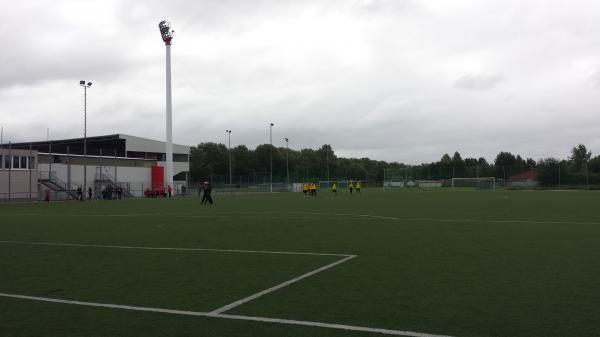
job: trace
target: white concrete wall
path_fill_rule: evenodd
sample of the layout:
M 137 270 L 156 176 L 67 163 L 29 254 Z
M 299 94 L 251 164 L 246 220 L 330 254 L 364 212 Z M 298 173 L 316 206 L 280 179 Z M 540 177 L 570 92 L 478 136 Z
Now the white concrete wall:
M 173 174 L 174 176 L 182 172 L 189 172 L 189 167 L 190 167 L 189 163 L 183 162 L 173 162 Z M 165 167 L 166 163 L 161 161 L 160 161 L 156 163 L 160 166 L 161 166 Z
M 147 152 L 152 152 L 165 153 L 166 151 L 165 145 L 166 146 L 165 142 L 122 134 L 120 134 L 119 137 L 126 140 L 126 151 Z M 173 144 L 173 154 L 189 154 L 190 147 L 188 146 L 177 144 Z
M 117 167 L 115 175 L 115 166 L 102 166 L 102 172 L 110 175 L 116 178 L 119 182 L 130 183 L 132 189 L 143 188 L 148 188 L 151 184 L 151 168 L 147 167 Z M 71 184 L 72 188 L 78 185 L 83 185 L 84 167 L 83 165 L 71 165 Z M 57 178 L 65 182 L 68 182 L 68 164 L 55 164 L 57 163 L 51 165 L 51 170 L 56 173 Z M 87 165 L 87 186 L 93 186 L 97 167 Z M 49 168 L 49 164 L 39 164 L 37 169 L 41 172 L 48 172 Z

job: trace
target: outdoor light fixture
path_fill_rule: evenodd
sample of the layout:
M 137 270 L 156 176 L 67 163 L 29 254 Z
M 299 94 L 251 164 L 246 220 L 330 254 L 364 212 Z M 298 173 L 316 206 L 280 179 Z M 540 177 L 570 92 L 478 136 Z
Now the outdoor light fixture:
M 171 28 L 171 25 L 168 21 L 164 20 L 159 23 L 159 29 L 166 48 L 166 143 L 166 152 L 165 150 L 166 157 L 165 180 L 167 185 L 166 188 L 173 185 L 173 154 L 172 131 L 172 103 L 171 80 L 171 51 L 170 49 L 174 32 Z
M 159 27 L 162 37 L 162 38 L 165 43 L 165 45 L 171 45 L 171 39 L 172 41 L 174 31 L 171 28 L 171 23 L 165 20 L 164 20 L 159 23 Z

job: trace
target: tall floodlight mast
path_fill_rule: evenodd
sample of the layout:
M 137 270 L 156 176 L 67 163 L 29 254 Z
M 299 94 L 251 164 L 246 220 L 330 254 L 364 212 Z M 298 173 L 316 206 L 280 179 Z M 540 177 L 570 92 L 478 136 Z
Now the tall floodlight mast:
M 170 49 L 174 32 L 171 28 L 171 24 L 165 20 L 164 20 L 159 23 L 159 27 L 161 35 L 166 47 L 166 161 L 166 167 L 165 171 L 166 179 L 165 179 L 167 186 L 173 186 L 173 155 L 172 132 L 172 104 L 171 81 L 171 51 Z
M 83 185 L 83 194 L 87 193 L 87 89 L 92 86 L 92 82 L 86 82 L 85 80 L 81 80 L 79 84 L 84 88 L 84 149 L 84 153 L 83 160 L 84 164 Z M 47 135 L 48 141 L 49 139 L 49 135 Z

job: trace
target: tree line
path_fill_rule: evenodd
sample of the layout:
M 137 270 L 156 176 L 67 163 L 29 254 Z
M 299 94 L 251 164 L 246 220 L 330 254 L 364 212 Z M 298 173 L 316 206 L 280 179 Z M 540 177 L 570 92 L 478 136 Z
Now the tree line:
M 338 157 L 330 145 L 326 144 L 317 149 L 303 149 L 297 150 L 263 144 L 251 149 L 242 144 L 232 148 L 230 154 L 225 144 L 208 142 L 199 144 L 191 148 L 190 159 L 190 177 L 192 182 L 209 181 L 216 183 L 229 183 L 229 163 L 231 154 L 231 175 L 234 184 L 266 183 L 270 180 L 271 162 L 272 157 L 273 182 L 287 182 L 289 169 L 290 182 L 357 179 L 365 181 L 383 181 L 385 172 L 391 172 L 406 179 L 425 179 L 429 180 L 448 179 L 455 177 L 494 177 L 505 180 L 516 174 L 527 171 L 536 171 L 540 185 L 551 186 L 561 184 L 600 184 L 600 156 L 593 156 L 583 143 L 573 147 L 569 158 L 561 159 L 550 157 L 536 160 L 507 152 L 499 152 L 492 163 L 482 157 L 476 158 L 469 157 L 463 158 L 457 150 L 452 156 L 445 154 L 438 161 L 416 165 L 407 165 L 402 163 L 373 160 L 368 158 L 350 158 Z

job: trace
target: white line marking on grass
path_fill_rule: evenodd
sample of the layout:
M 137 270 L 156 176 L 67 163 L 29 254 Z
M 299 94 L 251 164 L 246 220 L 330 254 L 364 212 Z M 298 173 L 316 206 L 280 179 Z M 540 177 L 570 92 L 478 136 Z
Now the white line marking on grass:
M 555 221 L 549 220 L 536 220 L 514 219 L 499 220 L 493 219 L 455 219 L 433 218 L 404 218 L 365 214 L 341 213 L 300 212 L 288 212 L 266 211 L 264 213 L 257 211 L 252 212 L 237 212 L 209 214 L 181 214 L 159 213 L 141 213 L 119 214 L 55 214 L 33 213 L 6 213 L 6 215 L 31 216 L 79 217 L 159 217 L 182 218 L 221 218 L 268 219 L 288 219 L 291 217 L 285 217 L 273 216 L 272 214 L 291 214 L 307 215 L 305 214 L 320 215 L 316 218 L 312 217 L 294 217 L 297 219 L 324 219 L 328 220 L 340 217 L 345 217 L 353 219 L 367 218 L 368 219 L 379 219 L 395 221 L 417 221 L 454 222 L 470 222 L 493 223 L 518 223 L 541 224 L 562 224 L 585 225 L 600 225 L 600 222 L 589 221 L 581 221 L 559 220 Z M 245 214 L 250 214 L 254 216 L 242 216 Z M 331 218 L 326 218 L 323 216 L 331 216 Z
M 351 255 L 332 263 L 299 276 L 272 287 L 259 292 L 214 310 L 209 313 L 213 315 L 217 315 L 241 305 L 250 301 L 277 290 L 299 281 L 323 271 L 345 262 L 357 256 Z
M 79 301 L 42 297 L 13 294 L 4 293 L 0 293 L 0 297 L 34 301 L 95 307 L 124 310 L 180 315 L 195 316 L 214 318 L 272 323 L 306 326 L 311 327 L 363 332 L 412 337 L 451 337 L 451 336 L 431 334 L 407 331 L 357 326 L 348 325 L 307 321 L 249 316 L 218 314 L 202 312 L 191 311 L 135 306 Z
M 220 314 L 215 316 L 209 315 L 211 317 L 239 320 L 246 320 L 262 322 L 276 323 L 293 325 L 297 325 L 335 329 L 342 330 L 356 331 L 391 335 L 415 337 L 452 337 L 447 335 L 439 335 L 407 331 L 365 327 L 339 324 L 326 323 L 307 321 L 259 317 L 234 315 Z
M 321 256 L 350 257 L 354 257 L 357 255 L 347 254 L 325 253 L 301 252 L 273 251 L 247 250 L 227 249 L 196 248 L 185 248 L 163 247 L 130 246 L 116 245 L 77 244 L 71 243 L 43 242 L 19 241 L 0 240 L 0 243 L 10 244 L 31 245 L 56 246 L 75 247 L 101 248 L 116 249 L 128 249 L 151 250 L 183 251 L 207 251 L 214 252 L 237 253 L 277 254 L 286 255 L 298 255 Z
M 136 306 L 101 303 L 82 301 L 67 300 L 52 298 L 12 294 L 4 293 L 0 293 L 0 297 L 12 298 L 38 301 L 55 303 L 76 305 L 107 308 L 151 312 L 183 315 L 202 316 L 208 316 L 208 314 L 204 312 L 199 312 L 179 310 L 145 307 Z
M 600 225 L 600 222 L 571 221 L 567 220 L 550 221 L 542 220 L 535 220 L 513 219 L 504 220 L 486 219 L 455 219 L 433 218 L 401 218 L 397 217 L 362 214 L 340 213 L 316 213 L 314 212 L 310 214 L 319 215 L 317 214 L 326 215 L 345 216 L 358 217 L 387 220 L 403 222 L 404 221 L 415 221 L 454 222 L 471 222 L 494 223 L 518 223 L 541 224 L 563 224 L 586 225 Z
M 275 213 L 284 214 L 306 214 L 321 215 L 317 217 L 298 216 L 292 218 L 298 220 L 308 220 L 312 219 L 327 220 L 335 220 L 344 216 L 346 220 L 377 219 L 401 222 L 417 221 L 422 222 L 426 221 L 435 222 L 460 223 L 462 222 L 477 223 L 495 223 L 499 224 L 503 223 L 542 224 L 590 225 L 600 225 L 600 222 L 560 220 L 555 221 L 547 220 L 536 220 L 514 219 L 501 220 L 489 219 L 455 219 L 433 218 L 404 218 L 364 214 L 340 213 L 294 212 L 268 212 L 261 216 L 258 216 L 259 212 L 254 212 L 242 213 L 238 212 L 237 215 L 216 214 L 212 215 L 198 215 L 190 214 L 186 215 L 178 214 L 168 214 L 164 213 L 158 214 L 64 214 L 17 213 L 7 213 L 7 215 L 34 216 L 78 217 L 158 217 L 181 218 L 221 218 L 225 219 L 229 218 L 244 219 L 289 219 L 292 217 L 283 217 L 270 215 Z M 243 216 L 243 214 L 252 214 L 255 216 Z

